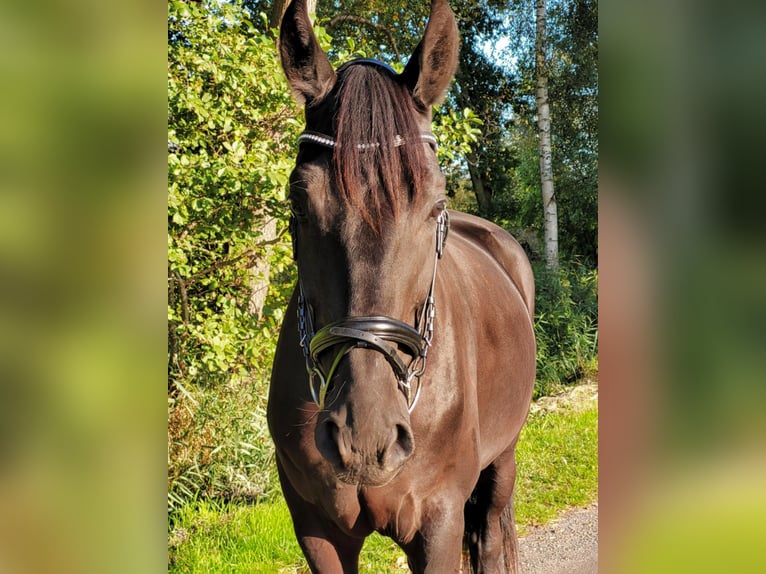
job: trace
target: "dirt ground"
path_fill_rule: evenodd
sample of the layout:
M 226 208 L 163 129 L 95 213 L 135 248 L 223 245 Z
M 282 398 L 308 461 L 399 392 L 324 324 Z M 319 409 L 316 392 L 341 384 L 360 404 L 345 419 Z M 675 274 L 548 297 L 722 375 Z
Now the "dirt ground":
M 524 536 L 519 538 L 519 543 L 522 574 L 598 574 L 598 504 L 594 503 L 586 507 L 570 510 L 551 523 L 530 529 Z
M 522 574 L 598 574 L 598 503 L 594 502 L 587 507 L 572 509 L 550 523 L 543 526 L 530 528 L 519 541 L 522 569 Z M 595 381 L 575 387 L 559 396 L 543 398 L 532 405 L 532 410 L 556 410 L 566 406 L 578 407 L 598 400 L 598 386 Z

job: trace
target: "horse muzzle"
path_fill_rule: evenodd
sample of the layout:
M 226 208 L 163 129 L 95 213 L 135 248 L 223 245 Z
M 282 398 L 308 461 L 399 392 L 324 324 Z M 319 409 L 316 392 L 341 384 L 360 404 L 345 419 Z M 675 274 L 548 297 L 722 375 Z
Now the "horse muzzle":
M 347 409 L 345 405 L 319 422 L 316 428 L 316 444 L 320 452 L 333 466 L 339 479 L 344 483 L 366 486 L 383 486 L 394 478 L 414 452 L 414 437 L 409 421 L 404 419 L 392 420 L 372 415 L 351 417 L 347 416 Z M 345 421 L 355 418 L 357 426 L 352 426 Z

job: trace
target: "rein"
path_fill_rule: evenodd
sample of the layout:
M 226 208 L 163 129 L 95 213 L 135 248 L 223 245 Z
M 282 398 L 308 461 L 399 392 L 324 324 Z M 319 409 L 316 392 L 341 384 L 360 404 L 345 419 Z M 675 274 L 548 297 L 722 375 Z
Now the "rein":
M 397 379 L 398 386 L 406 398 L 409 412 L 413 410 L 419 397 L 421 388 L 420 378 L 425 373 L 428 351 L 432 343 L 434 331 L 435 307 L 434 294 L 438 261 L 442 258 L 444 244 L 449 230 L 449 214 L 445 208 L 436 219 L 435 253 L 432 276 L 428 294 L 415 327 L 387 316 L 351 317 L 323 326 L 318 332 L 314 331 L 313 319 L 310 306 L 306 298 L 299 269 L 298 278 L 298 317 L 299 341 L 304 357 L 309 380 L 309 387 L 312 399 L 321 410 L 324 406 L 329 384 L 342 358 L 354 348 L 372 349 L 382 354 L 391 367 Z M 334 347 L 339 348 L 326 372 L 320 363 L 320 355 Z M 297 240 L 295 219 L 291 216 L 290 225 L 293 247 L 293 256 L 297 263 Z M 298 139 L 333 147 L 329 144 L 314 140 L 312 132 L 305 132 Z M 400 348 L 413 358 L 406 365 L 399 352 Z M 334 139 L 318 134 L 323 140 L 334 143 Z

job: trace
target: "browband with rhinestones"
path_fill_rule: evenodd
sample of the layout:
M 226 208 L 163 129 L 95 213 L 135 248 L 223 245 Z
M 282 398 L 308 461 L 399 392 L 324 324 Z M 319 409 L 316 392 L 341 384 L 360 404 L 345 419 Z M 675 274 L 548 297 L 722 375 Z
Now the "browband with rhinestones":
M 298 136 L 298 143 L 307 142 L 323 146 L 329 148 L 334 149 L 337 145 L 335 139 L 321 133 L 309 131 L 305 131 Z M 435 152 L 438 145 L 436 138 L 431 133 L 424 133 L 419 135 L 419 140 L 428 143 Z M 377 142 L 372 143 L 362 143 L 357 145 L 359 150 L 365 150 L 379 147 L 381 144 Z M 394 145 L 398 147 L 407 143 L 405 139 L 398 134 L 394 141 Z

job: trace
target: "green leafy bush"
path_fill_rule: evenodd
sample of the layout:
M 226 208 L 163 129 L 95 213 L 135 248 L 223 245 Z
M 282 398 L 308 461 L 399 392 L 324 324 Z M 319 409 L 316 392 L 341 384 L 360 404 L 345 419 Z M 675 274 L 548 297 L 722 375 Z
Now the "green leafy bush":
M 273 354 L 276 330 L 292 283 L 292 268 L 283 194 L 292 164 L 295 139 L 300 128 L 299 111 L 291 97 L 279 65 L 273 37 L 254 29 L 239 4 L 210 1 L 195 3 L 178 1 L 169 3 L 168 90 L 168 437 L 168 501 L 171 509 L 199 493 L 255 497 L 267 494 L 273 481 L 268 475 L 272 451 L 264 419 L 266 383 Z
M 552 394 L 568 383 L 575 382 L 584 377 L 594 375 L 597 370 L 598 344 L 598 271 L 589 268 L 576 261 L 562 263 L 557 276 L 551 273 L 541 264 L 535 264 L 536 294 L 535 329 L 537 340 L 537 374 L 535 397 Z

